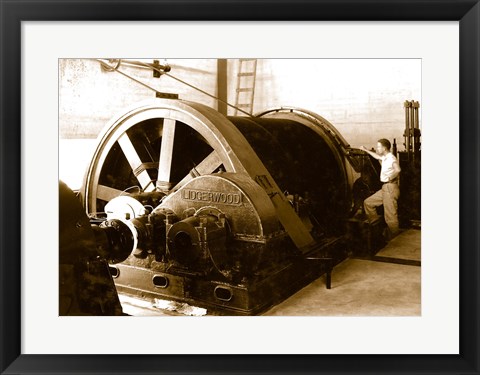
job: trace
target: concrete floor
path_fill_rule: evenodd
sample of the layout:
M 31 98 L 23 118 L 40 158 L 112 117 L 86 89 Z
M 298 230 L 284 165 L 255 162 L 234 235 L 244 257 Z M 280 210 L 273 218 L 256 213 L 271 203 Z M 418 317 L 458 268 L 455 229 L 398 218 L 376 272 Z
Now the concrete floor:
M 408 260 L 412 260 L 421 261 L 421 231 L 416 229 L 411 229 L 403 232 L 399 235 L 391 240 L 386 247 L 377 253 L 378 256 L 398 258 Z
M 332 281 L 331 290 L 325 288 L 325 276 L 318 279 L 278 305 L 269 310 L 263 315 L 270 316 L 417 316 L 421 314 L 421 268 L 417 265 L 410 265 L 395 263 L 387 263 L 389 257 L 394 262 L 413 261 L 421 262 L 420 240 L 421 234 L 420 230 L 411 229 L 403 232 L 392 240 L 380 251 L 375 255 L 383 261 L 377 261 L 375 256 L 371 260 L 350 258 L 337 265 L 332 272 Z
M 364 259 L 348 258 L 333 269 L 331 290 L 326 288 L 324 275 L 284 301 L 265 312 L 263 316 L 421 316 L 421 231 L 416 229 L 409 229 L 401 233 L 391 241 L 371 259 Z M 147 306 L 134 306 L 131 300 L 121 299 L 123 308 L 125 313 L 139 316 L 151 315 L 181 315 L 177 313 Z

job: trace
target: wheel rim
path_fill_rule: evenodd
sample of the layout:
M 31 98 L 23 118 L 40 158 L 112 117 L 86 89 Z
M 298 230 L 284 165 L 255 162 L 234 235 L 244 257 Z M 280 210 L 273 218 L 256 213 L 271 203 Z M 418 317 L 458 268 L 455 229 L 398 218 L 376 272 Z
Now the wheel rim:
M 172 190 L 176 190 L 194 175 L 210 174 L 221 168 L 228 172 L 247 173 L 240 159 L 232 150 L 231 144 L 233 140 L 236 147 L 242 149 L 242 158 L 248 158 L 248 144 L 226 118 L 207 107 L 194 103 L 158 99 L 137 105 L 111 122 L 100 134 L 94 154 L 86 172 L 81 192 L 87 214 L 95 214 L 102 210 L 104 204 L 116 196 L 128 194 L 130 189 L 136 186 L 139 190 L 147 192 L 154 191 L 157 187 L 167 193 Z M 186 151 L 185 145 L 196 148 Z

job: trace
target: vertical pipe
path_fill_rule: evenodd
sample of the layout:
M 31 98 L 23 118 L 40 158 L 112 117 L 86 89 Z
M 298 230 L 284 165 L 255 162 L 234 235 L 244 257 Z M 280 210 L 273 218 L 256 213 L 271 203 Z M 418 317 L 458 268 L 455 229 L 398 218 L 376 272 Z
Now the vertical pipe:
M 413 141 L 412 142 L 413 146 L 412 148 L 414 155 L 417 148 L 417 139 L 415 135 L 416 133 L 416 126 L 417 128 L 416 121 L 416 116 L 417 110 L 415 106 L 415 102 L 413 100 L 412 102 L 412 121 L 413 119 L 412 126 L 412 137 Z
M 411 128 L 410 132 L 412 149 L 412 156 L 411 160 L 414 161 L 415 157 L 415 151 L 417 147 L 417 140 L 415 136 L 415 101 L 411 99 L 411 109 L 410 107 L 411 113 L 410 111 L 411 119 Z
M 411 121 L 410 126 L 411 124 L 411 130 L 410 135 L 412 139 L 411 143 L 412 145 L 412 151 L 414 150 L 415 144 L 414 136 L 415 122 L 415 102 L 413 99 L 411 102 L 411 107 L 410 111 L 411 117 Z
M 413 116 L 414 108 L 414 101 L 412 100 L 410 101 L 409 112 L 410 121 L 409 126 L 410 124 L 409 132 L 410 142 L 411 148 L 412 153 L 413 151 L 415 146 L 414 143 L 414 139 L 413 135 L 414 131 L 414 114 Z
M 408 159 L 410 159 L 409 154 L 410 156 L 410 125 L 409 123 L 410 119 L 409 110 L 410 106 L 410 102 L 405 100 L 404 104 L 405 110 L 405 130 L 404 134 L 405 140 L 405 146 L 408 157 Z
M 227 116 L 227 81 L 228 77 L 227 76 L 227 59 L 217 59 L 217 88 L 218 98 L 223 101 L 217 101 L 217 110 L 224 115 Z
M 416 102 L 415 103 L 415 132 L 414 134 L 416 147 L 414 150 L 415 152 L 419 152 L 420 150 L 420 139 L 419 120 L 419 107 L 420 105 L 418 101 Z

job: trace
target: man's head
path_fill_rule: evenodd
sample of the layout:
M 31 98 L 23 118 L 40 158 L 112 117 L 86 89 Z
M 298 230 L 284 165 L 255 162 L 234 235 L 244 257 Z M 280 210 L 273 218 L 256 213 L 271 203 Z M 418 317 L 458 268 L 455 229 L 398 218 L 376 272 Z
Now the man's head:
M 390 152 L 391 144 L 389 140 L 385 139 L 379 139 L 377 142 L 377 153 L 380 155 L 384 155 Z

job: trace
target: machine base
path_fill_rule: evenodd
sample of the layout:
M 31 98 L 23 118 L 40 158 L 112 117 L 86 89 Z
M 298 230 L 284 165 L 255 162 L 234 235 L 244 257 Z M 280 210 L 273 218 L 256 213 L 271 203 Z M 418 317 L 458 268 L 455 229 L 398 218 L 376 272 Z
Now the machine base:
M 274 269 L 265 276 L 259 276 L 247 282 L 237 284 L 206 279 L 193 276 L 158 272 L 148 269 L 121 264 L 111 266 L 115 279 L 116 286 L 119 293 L 136 298 L 153 302 L 157 298 L 184 302 L 190 305 L 206 308 L 209 315 L 258 315 L 287 298 L 325 273 L 329 276 L 332 268 L 347 257 L 346 246 L 341 237 L 324 241 L 322 245 L 311 251 L 307 255 L 294 258 L 287 263 Z
M 386 242 L 382 232 L 387 227 L 383 219 L 378 219 L 372 223 L 369 223 L 368 220 L 352 218 L 347 221 L 347 237 L 351 247 L 351 251 L 354 256 L 359 256 L 363 257 L 373 256 L 381 249 L 385 246 Z

